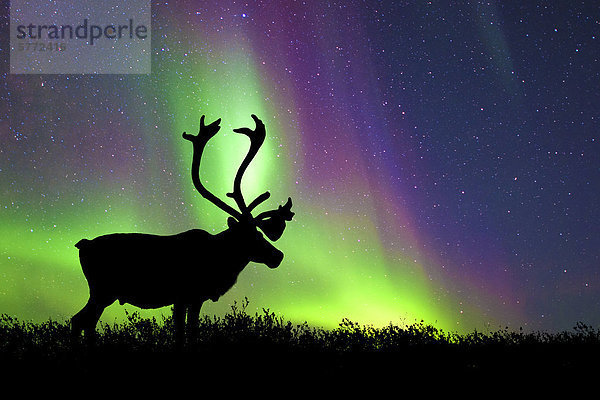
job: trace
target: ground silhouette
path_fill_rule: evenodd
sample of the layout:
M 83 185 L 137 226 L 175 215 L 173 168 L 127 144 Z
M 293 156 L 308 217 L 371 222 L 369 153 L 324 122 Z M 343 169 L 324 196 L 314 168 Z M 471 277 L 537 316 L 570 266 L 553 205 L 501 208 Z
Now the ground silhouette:
M 414 387 L 427 394 L 434 387 L 466 390 L 484 382 L 491 385 L 486 389 L 505 389 L 517 383 L 535 384 L 539 387 L 576 382 L 587 385 L 600 372 L 597 361 L 600 354 L 600 331 L 580 323 L 571 331 L 553 333 L 500 330 L 485 333 L 477 332 L 462 334 L 446 332 L 421 322 L 406 326 L 391 325 L 379 328 L 361 325 L 344 319 L 336 329 L 326 329 L 290 322 L 268 310 L 251 315 L 246 312 L 247 302 L 240 307 L 234 303 L 231 312 L 221 317 L 204 315 L 199 321 L 198 336 L 178 350 L 175 344 L 174 320 L 170 315 L 161 320 L 140 318 L 138 313 L 129 314 L 126 322 L 111 324 L 101 323 L 96 346 L 72 345 L 69 324 L 50 321 L 38 324 L 19 321 L 6 315 L 0 316 L 0 376 L 51 377 L 73 381 L 78 379 L 104 383 L 123 378 L 129 382 L 135 377 L 146 383 L 151 376 L 165 382 L 208 382 L 221 388 L 246 384 L 262 393 L 268 392 L 274 383 L 302 384 L 337 383 L 342 388 L 368 383 L 375 388 L 385 384 L 393 384 L 400 392 Z M 453 385 L 443 387 L 442 382 Z

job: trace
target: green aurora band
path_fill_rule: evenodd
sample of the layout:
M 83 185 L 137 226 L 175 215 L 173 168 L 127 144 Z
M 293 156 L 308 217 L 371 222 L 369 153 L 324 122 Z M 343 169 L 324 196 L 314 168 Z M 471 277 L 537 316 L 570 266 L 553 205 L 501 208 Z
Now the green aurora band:
M 226 215 L 201 197 L 193 188 L 190 177 L 191 147 L 181 137 L 182 132 L 197 133 L 200 115 L 205 114 L 208 122 L 222 117 L 221 130 L 208 146 L 203 160 L 201 175 L 209 190 L 228 201 L 224 194 L 231 191 L 235 173 L 250 144 L 246 137 L 231 132 L 234 127 L 254 126 L 250 114 L 257 114 L 267 126 L 267 140 L 245 175 L 242 184 L 245 197 L 250 199 L 269 189 L 272 197 L 260 207 L 261 211 L 284 203 L 288 196 L 293 198 L 296 217 L 276 246 L 286 254 L 282 265 L 274 271 L 251 263 L 240 276 L 237 285 L 217 303 L 205 302 L 203 314 L 224 314 L 234 301 L 250 298 L 250 312 L 267 308 L 295 322 L 335 328 L 344 317 L 364 325 L 409 324 L 421 320 L 447 330 L 470 329 L 482 321 L 481 312 L 464 305 L 464 314 L 456 315 L 457 298 L 440 298 L 440 284 L 427 273 L 426 258 L 417 259 L 408 252 L 385 248 L 375 222 L 377 213 L 374 199 L 362 203 L 363 215 L 351 215 L 335 210 L 336 198 L 323 198 L 316 188 L 311 194 L 297 189 L 305 163 L 299 131 L 292 130 L 293 101 L 289 98 L 276 98 L 275 90 L 262 80 L 250 51 L 242 48 L 211 49 L 211 51 L 187 55 L 185 67 L 175 62 L 158 68 L 155 88 L 148 89 L 166 97 L 172 121 L 166 133 L 176 178 L 173 187 L 160 188 L 160 179 L 148 178 L 157 190 L 178 191 L 185 217 L 169 218 L 170 213 L 156 214 L 160 207 L 145 208 L 135 190 L 125 190 L 122 183 L 82 186 L 86 203 L 75 193 L 61 197 L 60 204 L 74 208 L 54 214 L 37 212 L 44 201 L 34 202 L 25 195 L 0 209 L 3 224 L 0 228 L 0 266 L 4 284 L 0 292 L 2 312 L 36 320 L 69 318 L 84 305 L 87 298 L 87 286 L 79 265 L 75 243 L 82 238 L 115 232 L 141 232 L 169 234 L 195 227 L 216 233 L 226 227 Z M 102 320 L 108 322 L 124 319 L 124 308 L 116 303 L 105 310 Z M 347 184 L 369 192 L 367 179 L 359 176 Z M 148 152 L 161 143 L 149 133 L 143 139 Z M 171 311 L 167 309 L 141 310 L 142 316 L 160 316 Z M 418 240 L 404 232 L 403 241 Z M 106 197 L 118 193 L 107 206 Z M 20 177 L 24 185 L 36 183 Z M 183 218 L 188 227 L 177 227 Z M 161 227 L 168 226 L 169 231 L 156 232 Z M 403 244 L 407 249 L 416 243 Z M 127 305 L 126 310 L 138 310 Z

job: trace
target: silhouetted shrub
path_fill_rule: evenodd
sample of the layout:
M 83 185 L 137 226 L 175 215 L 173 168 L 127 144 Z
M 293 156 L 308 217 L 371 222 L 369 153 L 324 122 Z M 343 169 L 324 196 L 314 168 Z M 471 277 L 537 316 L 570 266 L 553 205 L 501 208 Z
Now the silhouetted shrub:
M 600 330 L 578 323 L 572 331 L 552 333 L 502 330 L 486 333 L 475 331 L 467 334 L 447 333 L 422 321 L 402 328 L 392 324 L 379 328 L 361 325 L 344 318 L 336 329 L 312 328 L 307 323 L 294 324 L 266 309 L 252 316 L 247 313 L 248 299 L 240 305 L 234 302 L 230 312 L 222 317 L 206 315 L 200 318 L 198 334 L 180 353 L 176 350 L 172 317 L 144 319 L 136 312 L 127 315 L 124 323 L 99 324 L 96 345 L 92 348 L 87 347 L 84 341 L 72 341 L 68 322 L 49 321 L 37 324 L 18 320 L 5 314 L 0 316 L 0 352 L 3 368 L 17 371 L 21 368 L 31 372 L 32 368 L 66 368 L 72 371 L 84 371 L 102 366 L 130 371 L 135 364 L 139 368 L 173 369 L 185 359 L 195 365 L 194 370 L 216 371 L 240 361 L 245 366 L 249 359 L 258 372 L 261 368 L 274 369 L 286 374 L 292 369 L 298 373 L 347 373 L 368 368 L 369 372 L 391 374 L 435 367 L 442 371 L 496 371 L 500 370 L 521 371 L 539 370 L 550 371 L 596 371 L 595 361 L 600 350 Z M 168 358 L 158 363 L 157 359 L 161 354 Z

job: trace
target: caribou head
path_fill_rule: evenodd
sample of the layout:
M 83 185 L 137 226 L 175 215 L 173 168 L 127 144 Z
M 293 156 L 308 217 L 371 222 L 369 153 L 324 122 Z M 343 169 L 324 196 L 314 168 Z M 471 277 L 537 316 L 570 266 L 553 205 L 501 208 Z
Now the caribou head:
M 247 205 L 241 190 L 241 183 L 244 173 L 264 142 L 266 135 L 265 125 L 256 115 L 251 115 L 256 125 L 254 130 L 246 127 L 234 129 L 234 132 L 246 135 L 250 140 L 250 147 L 236 174 L 232 192 L 225 194 L 234 200 L 238 209 L 233 208 L 206 189 L 201 180 L 199 174 L 201 160 L 205 146 L 208 142 L 220 129 L 221 118 L 205 126 L 203 114 L 200 120 L 200 129 L 198 135 L 193 135 L 183 132 L 183 138 L 193 143 L 192 176 L 192 181 L 197 191 L 206 199 L 222 210 L 229 214 L 228 223 L 229 230 L 233 232 L 239 232 L 241 238 L 247 238 L 247 244 L 256 249 L 256 253 L 251 261 L 264 263 L 271 268 L 277 268 L 284 255 L 263 238 L 256 228 L 260 229 L 270 240 L 277 241 L 283 233 L 286 226 L 286 221 L 291 221 L 295 213 L 291 212 L 292 202 L 290 197 L 286 204 L 276 209 L 260 213 L 255 218 L 251 212 L 270 197 L 270 192 L 264 192 Z

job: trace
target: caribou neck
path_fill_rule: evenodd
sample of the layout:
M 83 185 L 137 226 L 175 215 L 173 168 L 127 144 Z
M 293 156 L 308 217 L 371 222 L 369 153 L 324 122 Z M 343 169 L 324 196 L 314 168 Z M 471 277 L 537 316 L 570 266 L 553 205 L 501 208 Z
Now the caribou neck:
M 230 265 L 232 266 L 232 269 L 240 273 L 250 261 L 249 253 L 244 244 L 244 238 L 239 235 L 239 233 L 235 232 L 231 227 L 215 235 L 217 240 L 221 241 L 222 247 Z

